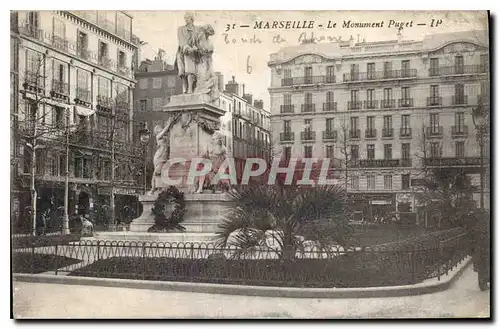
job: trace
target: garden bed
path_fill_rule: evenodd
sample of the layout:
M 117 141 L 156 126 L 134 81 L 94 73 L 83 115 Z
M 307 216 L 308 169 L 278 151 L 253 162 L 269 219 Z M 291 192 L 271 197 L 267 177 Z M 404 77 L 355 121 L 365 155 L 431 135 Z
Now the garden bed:
M 26 252 L 14 252 L 12 255 L 12 273 L 31 273 L 35 274 L 50 271 L 54 271 L 57 269 L 79 263 L 81 260 L 60 256 L 41 254 Z
M 390 242 L 401 241 L 420 236 L 426 233 L 426 229 L 416 226 L 406 226 L 398 224 L 358 224 L 352 225 L 353 233 L 347 242 L 349 245 L 356 246 L 372 246 Z

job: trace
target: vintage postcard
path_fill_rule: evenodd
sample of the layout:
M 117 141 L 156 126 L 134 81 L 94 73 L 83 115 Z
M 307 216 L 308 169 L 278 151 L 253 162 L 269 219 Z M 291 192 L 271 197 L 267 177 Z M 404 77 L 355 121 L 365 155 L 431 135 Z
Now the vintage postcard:
M 243 319 L 258 318 L 334 319 L 339 318 L 490 318 L 490 47 L 489 12 L 483 11 L 33 11 L 11 11 L 10 40 L 10 118 L 12 319 L 67 318 Z

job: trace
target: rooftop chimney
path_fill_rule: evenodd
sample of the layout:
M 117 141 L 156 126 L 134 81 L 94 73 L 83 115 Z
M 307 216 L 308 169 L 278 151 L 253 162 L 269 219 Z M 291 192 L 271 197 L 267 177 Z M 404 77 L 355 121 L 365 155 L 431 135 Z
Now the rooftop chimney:
M 259 99 L 255 99 L 254 102 L 254 107 L 258 109 L 263 109 L 263 100 Z
M 398 43 L 402 43 L 403 39 L 403 37 L 401 33 L 401 30 L 398 30 L 397 39 L 398 37 Z
M 222 72 L 215 72 L 215 73 L 217 80 L 217 86 L 219 91 L 223 91 L 224 89 L 224 76 L 220 73 Z

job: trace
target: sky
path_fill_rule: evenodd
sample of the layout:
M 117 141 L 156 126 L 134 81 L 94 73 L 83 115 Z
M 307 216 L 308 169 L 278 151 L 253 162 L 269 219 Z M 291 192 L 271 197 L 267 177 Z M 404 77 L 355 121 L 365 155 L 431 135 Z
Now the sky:
M 314 32 L 315 36 L 330 36 L 347 40 L 352 36 L 356 39 L 371 41 L 393 40 L 397 39 L 398 27 L 388 27 L 390 20 L 406 25 L 401 31 L 404 40 L 421 40 L 428 34 L 441 33 L 479 29 L 487 29 L 487 12 L 457 11 L 435 11 L 429 12 L 399 11 L 254 11 L 195 11 L 195 25 L 211 24 L 216 31 L 212 39 L 215 49 L 213 57 L 215 71 L 220 71 L 224 76 L 224 83 L 230 80 L 233 75 L 240 84 L 245 84 L 245 92 L 254 94 L 254 99 L 263 99 L 265 107 L 269 108 L 269 94 L 267 89 L 270 83 L 270 69 L 267 64 L 271 54 L 283 47 L 299 44 L 299 37 L 302 32 Z M 153 59 L 159 48 L 165 50 L 167 63 L 173 64 L 177 45 L 177 27 L 184 25 L 184 11 L 128 11 L 133 17 L 133 33 L 147 43 L 141 50 L 141 59 Z M 303 30 L 293 29 L 254 29 L 254 23 L 260 21 L 315 21 L 315 28 Z M 385 22 L 382 28 L 342 28 L 343 21 L 355 22 Z M 273 42 L 273 37 L 279 34 L 284 41 L 278 44 Z M 335 28 L 326 28 L 329 22 L 337 24 Z M 430 27 L 433 21 L 435 26 L 438 20 L 442 20 L 438 26 Z M 425 27 L 416 25 L 418 23 L 427 23 Z M 250 25 L 245 29 L 239 25 Z M 316 26 L 323 23 L 322 29 Z

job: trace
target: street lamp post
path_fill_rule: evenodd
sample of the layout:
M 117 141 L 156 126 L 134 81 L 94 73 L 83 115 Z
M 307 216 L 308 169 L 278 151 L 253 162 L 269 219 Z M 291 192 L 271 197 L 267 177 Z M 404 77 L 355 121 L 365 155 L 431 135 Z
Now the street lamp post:
M 65 182 L 64 203 L 64 211 L 62 223 L 62 235 L 70 234 L 69 225 L 69 217 L 68 213 L 69 201 L 69 108 L 66 111 L 66 116 L 65 120 L 66 126 L 66 141 L 65 146 L 66 150 L 65 159 Z
M 476 138 L 478 142 L 480 150 L 480 208 L 484 211 L 484 149 L 488 132 L 488 119 L 489 117 L 487 109 L 486 109 L 481 102 L 478 107 L 474 109 L 472 115 L 473 121 L 476 131 Z
M 142 144 L 143 142 L 144 148 L 144 194 L 146 194 L 147 190 L 147 177 L 146 173 L 147 169 L 147 147 L 150 139 L 151 133 L 147 128 L 146 123 L 143 128 L 139 132 L 140 140 Z

